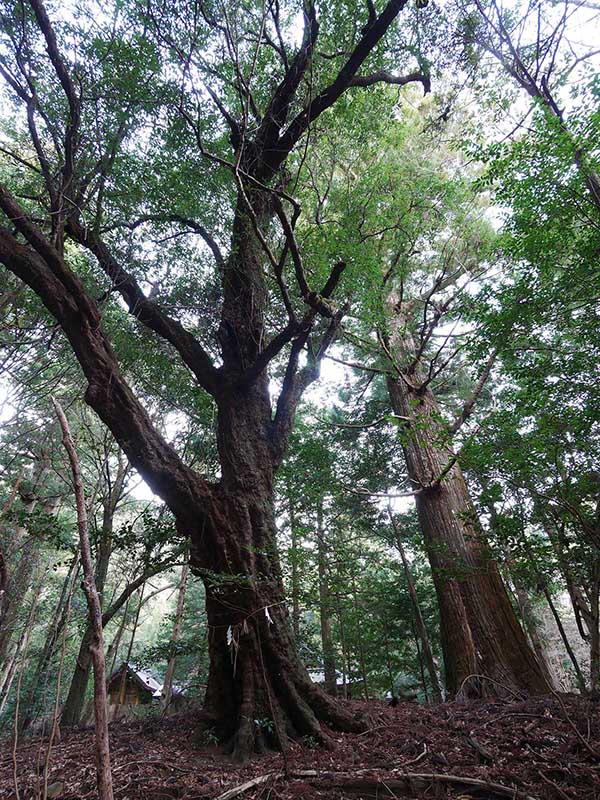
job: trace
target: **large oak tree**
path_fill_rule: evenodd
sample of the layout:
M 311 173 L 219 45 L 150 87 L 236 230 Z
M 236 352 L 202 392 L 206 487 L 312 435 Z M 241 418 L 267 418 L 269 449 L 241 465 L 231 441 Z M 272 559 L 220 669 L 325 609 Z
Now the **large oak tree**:
M 281 744 L 290 736 L 309 734 L 323 740 L 319 719 L 348 730 L 360 724 L 313 685 L 297 657 L 289 628 L 276 549 L 273 497 L 275 475 L 284 455 L 296 408 L 305 388 L 317 378 L 321 359 L 335 337 L 346 307 L 332 299 L 346 265 L 333 259 L 327 275 L 309 274 L 294 232 L 301 211 L 293 196 L 293 170 L 299 169 L 314 126 L 345 95 L 377 83 L 430 83 L 422 65 L 412 63 L 406 76 L 393 71 L 399 63 L 423 60 L 411 39 L 407 0 L 371 3 L 349 16 L 342 2 L 318 13 L 314 4 L 176 2 L 104 6 L 88 3 L 71 13 L 49 14 L 41 0 L 3 2 L 0 72 L 14 107 L 10 145 L 5 147 L 0 190 L 0 263 L 35 292 L 67 337 L 88 383 L 84 398 L 110 429 L 130 461 L 174 515 L 179 530 L 190 537 L 192 565 L 205 580 L 211 666 L 206 702 L 239 759 L 250 754 L 256 737 L 255 719 L 271 717 Z M 213 483 L 189 467 L 159 431 L 120 367 L 116 349 L 126 335 L 169 355 L 183 377 L 214 398 L 221 479 Z M 282 375 L 276 401 L 271 400 L 269 368 L 279 363 Z M 139 327 L 113 324 L 124 303 Z M 204 243 L 184 245 L 190 235 Z

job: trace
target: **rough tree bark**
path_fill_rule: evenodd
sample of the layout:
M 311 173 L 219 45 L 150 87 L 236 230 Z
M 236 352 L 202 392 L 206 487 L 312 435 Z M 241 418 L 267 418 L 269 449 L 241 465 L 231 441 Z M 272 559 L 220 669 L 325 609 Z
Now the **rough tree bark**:
M 406 380 L 389 378 L 388 387 L 394 413 L 409 420 L 403 443 L 408 473 L 416 494 L 417 513 L 431 565 L 440 612 L 446 683 L 449 692 L 454 695 L 470 675 L 485 675 L 512 689 L 525 689 L 535 694 L 549 692 L 548 681 L 528 643 L 515 615 L 498 570 L 483 537 L 460 466 L 447 453 L 440 444 L 445 439 L 440 410 L 429 386 L 415 388 Z M 498 691 L 489 682 L 473 679 L 462 689 L 468 696 Z
M 204 577 L 209 631 L 210 671 L 205 704 L 216 716 L 221 735 L 229 740 L 235 756 L 242 760 L 250 752 L 257 733 L 255 719 L 271 718 L 280 737 L 312 736 L 319 741 L 326 741 L 317 719 L 347 730 L 359 729 L 361 725 L 312 683 L 296 652 L 289 623 L 276 544 L 273 496 L 274 467 L 268 434 L 270 413 L 266 378 L 219 409 L 219 441 L 223 474 L 220 485 L 213 495 L 213 515 L 202 529 L 192 528 L 192 566 Z
M 67 101 L 63 143 L 52 156 L 63 164 L 55 173 L 47 169 L 48 160 L 37 137 L 33 143 L 41 165 L 51 211 L 44 224 L 29 216 L 5 187 L 0 186 L 0 208 L 10 224 L 0 228 L 0 262 L 37 293 L 66 335 L 89 384 L 84 398 L 106 424 L 136 470 L 169 507 L 180 531 L 191 538 L 191 566 L 205 581 L 209 638 L 210 670 L 206 699 L 222 735 L 229 737 L 234 754 L 242 760 L 250 755 L 257 733 L 254 720 L 271 716 L 283 746 L 288 736 L 310 735 L 324 742 L 319 721 L 350 731 L 363 725 L 312 684 L 297 655 L 288 621 L 277 550 L 274 514 L 274 477 L 283 457 L 298 402 L 304 390 L 318 376 L 320 360 L 335 337 L 345 309 L 337 309 L 331 299 L 345 265 L 337 263 L 320 292 L 310 287 L 290 221 L 282 205 L 282 166 L 311 124 L 349 89 L 384 82 L 400 85 L 416 81 L 429 88 L 429 76 L 419 72 L 397 77 L 381 70 L 369 75 L 358 73 L 409 0 L 388 0 L 378 15 L 373 5 L 333 82 L 306 98 L 305 93 L 319 29 L 316 7 L 304 4 L 305 24 L 303 39 L 294 56 L 283 59 L 283 74 L 253 131 L 218 104 L 231 133 L 232 159 L 217 162 L 231 173 L 237 192 L 228 258 L 224 257 L 214 239 L 197 224 L 219 267 L 223 297 L 219 333 L 221 366 L 217 367 L 199 340 L 146 295 L 110 250 L 94 222 L 102 218 L 95 206 L 88 215 L 82 209 L 88 189 L 74 156 L 86 137 L 82 135 L 81 91 L 60 52 L 57 37 L 41 0 L 31 0 L 35 21 L 46 46 L 49 68 L 53 69 Z M 172 346 L 199 386 L 213 396 L 218 412 L 217 441 L 222 473 L 218 484 L 211 484 L 187 466 L 157 430 L 122 375 L 113 349 L 103 332 L 98 305 L 65 261 L 65 236 L 91 253 L 137 321 Z M 265 316 L 270 301 L 265 266 L 267 260 L 289 322 L 269 339 Z M 287 347 L 289 352 L 282 388 L 275 410 L 271 408 L 267 365 Z M 283 261 L 267 259 L 266 234 L 276 213 L 286 240 Z M 295 280 L 304 311 L 296 313 L 281 273 L 286 255 L 292 256 Z M 37 104 L 28 87 L 8 80 L 13 95 L 36 114 Z M 201 132 L 183 106 L 179 109 L 202 155 L 206 156 Z M 103 175 L 114 159 L 103 155 L 96 168 Z M 305 367 L 300 364 L 303 352 L 309 353 Z

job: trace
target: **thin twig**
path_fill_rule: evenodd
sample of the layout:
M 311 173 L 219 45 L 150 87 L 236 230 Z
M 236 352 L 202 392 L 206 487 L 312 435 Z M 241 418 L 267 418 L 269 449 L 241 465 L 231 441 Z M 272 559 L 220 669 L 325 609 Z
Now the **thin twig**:
M 551 689 L 551 692 L 558 702 L 560 706 L 566 721 L 574 732 L 579 740 L 588 752 L 596 758 L 600 758 L 600 753 L 594 749 L 580 732 L 569 715 L 562 699 L 555 690 Z
M 18 726 L 21 686 L 22 678 L 25 665 L 25 662 L 23 661 L 20 668 L 16 691 L 16 697 L 14 717 L 14 730 L 12 751 L 13 773 L 13 779 L 15 795 L 15 800 L 20 800 L 20 795 L 18 786 L 17 765 L 17 756 L 16 758 L 18 739 Z
M 545 776 L 545 774 L 540 770 L 538 770 L 538 774 L 543 781 L 553 787 L 557 792 L 563 800 L 572 800 L 571 796 L 569 795 L 560 788 L 556 782 Z

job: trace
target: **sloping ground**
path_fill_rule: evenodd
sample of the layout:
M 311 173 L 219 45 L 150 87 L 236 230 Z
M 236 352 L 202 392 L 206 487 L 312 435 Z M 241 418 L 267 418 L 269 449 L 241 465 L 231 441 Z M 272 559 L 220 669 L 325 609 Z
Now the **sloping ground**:
M 332 751 L 311 747 L 311 742 L 293 745 L 287 756 L 288 779 L 282 774 L 286 766 L 280 753 L 257 756 L 243 768 L 233 764 L 217 747 L 203 744 L 198 733 L 199 716 L 192 713 L 169 719 L 113 725 L 110 732 L 115 800 L 192 800 L 241 797 L 245 800 L 303 800 L 380 797 L 425 798 L 535 798 L 547 800 L 600 800 L 600 703 L 565 695 L 514 703 L 449 703 L 436 707 L 402 704 L 392 709 L 380 702 L 353 702 L 356 711 L 369 714 L 371 729 L 362 734 L 332 734 L 336 745 Z M 53 749 L 49 774 L 50 796 L 62 800 L 79 800 L 96 797 L 93 731 L 69 732 Z M 21 800 L 39 797 L 37 775 L 42 773 L 46 750 L 44 739 L 25 739 L 16 752 L 16 775 Z M 11 741 L 0 741 L 0 798 L 15 798 Z M 239 786 L 256 778 L 262 781 L 240 791 Z

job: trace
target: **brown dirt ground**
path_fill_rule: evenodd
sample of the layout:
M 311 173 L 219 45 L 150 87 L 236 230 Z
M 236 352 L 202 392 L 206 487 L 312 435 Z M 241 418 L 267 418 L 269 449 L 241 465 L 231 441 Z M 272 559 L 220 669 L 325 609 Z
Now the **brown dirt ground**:
M 600 800 L 600 702 L 564 695 L 509 703 L 505 702 L 447 703 L 436 707 L 404 703 L 393 709 L 378 701 L 350 703 L 354 711 L 369 715 L 369 730 L 360 735 L 331 733 L 335 746 L 332 750 L 311 747 L 311 742 L 293 744 L 287 755 L 289 778 L 274 776 L 239 795 L 244 800 L 340 800 L 347 797 L 452 798 L 463 800 L 497 800 L 501 797 L 528 797 L 544 800 Z M 202 714 L 191 712 L 177 717 L 111 725 L 111 754 L 115 800 L 213 800 L 229 789 L 261 775 L 283 772 L 285 764 L 281 753 L 259 754 L 243 767 L 234 764 L 218 747 L 203 745 L 198 731 Z M 96 797 L 93 731 L 78 730 L 67 733 L 53 748 L 49 773 L 50 794 L 57 800 L 82 800 Z M 17 748 L 17 781 L 21 800 L 40 797 L 38 775 L 43 772 L 47 740 L 27 737 Z M 428 777 L 403 786 L 401 777 L 408 773 L 455 775 L 500 784 L 513 790 L 503 795 L 496 789 L 444 783 Z M 0 741 L 0 798 L 15 798 L 11 741 Z M 299 771 L 314 770 L 317 775 L 294 777 Z

